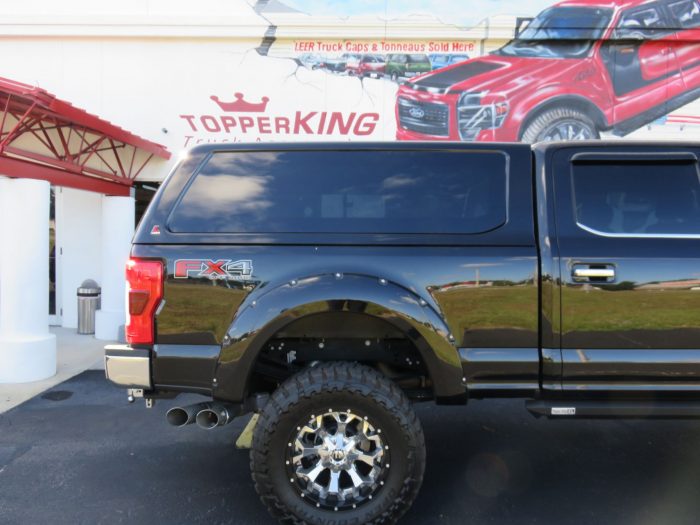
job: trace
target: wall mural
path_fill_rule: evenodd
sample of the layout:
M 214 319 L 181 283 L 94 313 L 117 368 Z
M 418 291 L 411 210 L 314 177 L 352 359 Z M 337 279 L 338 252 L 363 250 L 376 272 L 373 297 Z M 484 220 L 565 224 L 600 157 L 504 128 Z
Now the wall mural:
M 179 114 L 184 132 L 183 147 L 213 141 L 361 140 L 538 141 L 596 139 L 602 137 L 662 138 L 700 138 L 700 0 L 576 0 L 552 5 L 547 2 L 430 2 L 419 0 L 403 2 L 321 2 L 309 0 L 261 1 L 250 5 L 269 25 L 253 56 L 245 54 L 228 89 L 209 94 L 207 109 Z

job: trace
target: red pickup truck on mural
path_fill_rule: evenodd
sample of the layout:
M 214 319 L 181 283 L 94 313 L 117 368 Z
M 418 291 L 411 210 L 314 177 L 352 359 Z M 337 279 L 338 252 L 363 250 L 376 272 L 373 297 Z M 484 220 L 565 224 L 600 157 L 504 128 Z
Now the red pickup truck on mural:
M 523 141 L 527 142 L 599 138 L 600 132 L 608 130 L 624 135 L 700 97 L 700 0 L 569 0 L 544 10 L 513 40 L 491 54 L 450 66 L 405 82 L 398 90 L 396 104 L 397 140 Z

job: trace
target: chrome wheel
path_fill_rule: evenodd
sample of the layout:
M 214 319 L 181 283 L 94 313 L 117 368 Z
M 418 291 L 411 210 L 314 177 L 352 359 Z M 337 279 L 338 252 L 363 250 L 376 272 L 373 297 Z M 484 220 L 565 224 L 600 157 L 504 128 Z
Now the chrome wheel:
M 539 140 L 544 141 L 560 141 L 587 140 L 597 138 L 595 131 L 586 124 L 576 120 L 564 120 L 556 123 L 544 130 L 541 134 Z
M 292 483 L 303 498 L 316 506 L 336 510 L 354 508 L 372 499 L 384 483 L 385 474 L 390 467 L 388 456 L 388 447 L 382 438 L 381 429 L 374 426 L 368 419 L 349 411 L 334 411 L 330 409 L 322 415 L 312 415 L 308 421 L 297 427 L 293 440 L 288 443 L 288 458 L 286 462 Z

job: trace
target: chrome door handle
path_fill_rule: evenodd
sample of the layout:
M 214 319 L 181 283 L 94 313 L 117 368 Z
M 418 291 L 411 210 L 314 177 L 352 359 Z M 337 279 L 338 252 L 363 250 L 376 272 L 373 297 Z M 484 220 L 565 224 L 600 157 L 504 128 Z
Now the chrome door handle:
M 615 280 L 616 274 L 615 269 L 612 265 L 604 264 L 574 265 L 572 269 L 572 276 L 574 281 L 579 282 L 611 282 Z
M 585 278 L 597 277 L 600 278 L 615 278 L 615 273 L 614 269 L 608 269 L 576 268 L 573 273 L 574 277 Z

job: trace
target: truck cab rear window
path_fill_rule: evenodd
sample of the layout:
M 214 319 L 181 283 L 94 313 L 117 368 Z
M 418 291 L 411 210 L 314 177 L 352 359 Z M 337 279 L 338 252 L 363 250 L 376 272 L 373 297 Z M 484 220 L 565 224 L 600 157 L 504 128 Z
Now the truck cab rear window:
M 500 152 L 400 151 L 359 151 L 220 152 L 213 155 L 189 184 L 167 223 L 171 231 L 178 233 L 480 233 L 502 226 L 506 220 L 507 157 Z
M 621 236 L 650 235 L 700 235 L 700 180 L 696 162 L 667 162 L 642 160 L 637 162 L 573 164 L 573 184 L 576 220 L 579 226 L 597 233 Z

